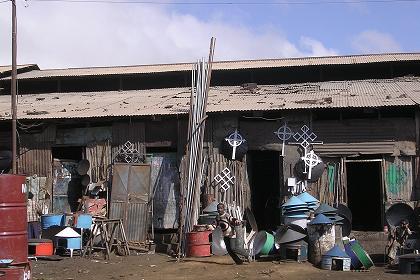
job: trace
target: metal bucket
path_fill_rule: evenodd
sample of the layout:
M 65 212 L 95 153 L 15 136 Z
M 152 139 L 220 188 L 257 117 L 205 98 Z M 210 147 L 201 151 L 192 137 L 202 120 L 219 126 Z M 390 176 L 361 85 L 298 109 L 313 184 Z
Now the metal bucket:
M 189 257 L 207 257 L 211 255 L 210 248 L 209 236 L 211 232 L 212 231 L 203 231 L 199 232 L 191 232 L 187 233 L 186 242 L 187 242 L 187 246 L 186 255 Z
M 335 230 L 334 225 L 330 224 L 308 224 L 308 249 L 309 261 L 317 267 L 320 263 L 323 255 L 335 246 Z
M 0 175 L 0 259 L 14 259 L 12 265 L 19 264 L 26 264 L 28 255 L 27 234 L 27 203 L 25 181 L 25 177 L 16 175 Z
M 258 232 L 253 241 L 253 251 L 254 255 L 260 254 L 263 255 L 267 255 L 271 253 L 274 248 L 275 241 L 274 240 L 274 236 L 271 234 L 265 231 L 261 231 L 259 232 Z
M 89 214 L 79 214 L 75 216 L 76 221 L 75 223 L 75 227 L 77 228 L 90 229 L 92 224 L 92 216 Z
M 62 214 L 46 214 L 41 216 L 41 228 L 44 230 L 49 228 L 53 226 L 63 226 L 64 224 L 64 215 Z

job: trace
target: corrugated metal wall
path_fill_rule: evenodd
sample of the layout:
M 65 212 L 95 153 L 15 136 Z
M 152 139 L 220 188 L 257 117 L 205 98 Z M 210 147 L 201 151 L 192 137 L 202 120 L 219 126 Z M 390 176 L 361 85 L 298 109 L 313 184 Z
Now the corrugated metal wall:
M 383 119 L 379 120 L 375 119 L 358 120 L 355 119 L 346 121 L 315 121 L 312 126 L 313 132 L 318 136 L 317 140 L 325 142 L 323 145 L 315 145 L 314 150 L 319 155 L 329 156 L 340 155 L 377 154 L 388 154 L 397 155 L 401 154 L 410 155 L 415 155 L 415 145 L 399 145 L 398 141 L 409 142 L 415 142 L 415 125 L 412 119 L 395 119 L 387 120 Z
M 86 158 L 90 163 L 90 168 L 88 172 L 92 182 L 94 183 L 98 182 L 105 181 L 109 178 L 109 173 L 112 162 L 111 147 L 110 141 L 102 141 L 100 142 L 92 142 L 87 144 L 86 151 Z
M 114 158 L 115 156 L 127 141 L 131 142 L 140 154 L 146 154 L 145 143 L 145 126 L 144 122 L 135 121 L 135 122 L 128 121 L 126 122 L 114 122 L 112 126 L 112 157 Z
M 36 174 L 43 177 L 51 178 L 52 170 L 52 161 L 51 146 L 55 143 L 56 129 L 55 125 L 49 125 L 42 133 L 36 134 L 26 134 L 20 133 L 20 145 L 18 163 L 18 169 L 19 173 L 28 175 L 29 176 Z
M 385 188 L 386 202 L 401 201 L 410 201 L 414 200 L 415 192 L 415 187 L 413 183 L 413 161 L 412 157 L 406 156 L 399 157 L 386 157 L 383 165 L 384 171 L 383 169 Z

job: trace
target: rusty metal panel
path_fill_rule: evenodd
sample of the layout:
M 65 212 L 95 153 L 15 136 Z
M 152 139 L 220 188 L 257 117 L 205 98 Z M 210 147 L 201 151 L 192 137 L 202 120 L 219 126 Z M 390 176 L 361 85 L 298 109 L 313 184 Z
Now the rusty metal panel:
M 414 200 L 415 192 L 415 187 L 413 183 L 413 161 L 412 157 L 406 156 L 401 156 L 399 157 L 387 157 L 385 158 L 383 174 L 384 174 L 385 189 L 386 199 L 388 202 L 397 201 L 410 201 Z
M 340 65 L 359 64 L 385 62 L 400 61 L 416 61 L 420 60 L 420 53 L 405 53 L 403 54 L 380 54 L 358 55 L 320 57 L 287 58 L 279 59 L 244 60 L 232 61 L 224 61 L 214 62 L 213 69 L 218 70 L 248 69 L 257 68 L 265 68 L 288 67 L 299 66 L 322 65 Z M 129 66 L 107 67 L 83 68 L 35 70 L 25 73 L 18 74 L 18 79 L 38 79 L 54 77 L 95 76 L 111 75 L 134 74 L 141 74 L 167 72 L 191 71 L 192 67 L 192 63 L 179 63 L 175 64 L 165 64 L 147 65 Z M 3 71 L 7 70 L 9 66 L 5 66 Z
M 20 139 L 20 145 L 18 163 L 18 169 L 20 174 L 33 175 L 51 178 L 52 170 L 52 159 L 51 146 L 55 140 L 55 135 L 56 129 L 55 125 L 49 125 L 42 133 L 36 134 L 21 134 Z
M 144 122 L 130 122 L 114 122 L 112 126 L 112 157 L 114 157 L 127 141 L 129 141 L 134 144 L 134 148 L 141 154 L 145 154 L 146 150 L 145 149 L 145 126 Z
M 332 108 L 364 108 L 414 106 L 419 103 L 418 92 L 420 85 L 420 77 L 414 77 L 410 79 L 401 78 L 341 81 L 270 85 L 259 85 L 253 90 L 239 86 L 223 86 L 210 88 L 207 112 L 249 111 Z M 74 118 L 74 112 L 77 111 L 77 118 L 102 117 L 168 115 L 188 114 L 190 92 L 190 88 L 166 88 L 162 89 L 115 91 L 82 93 L 78 92 L 42 94 L 43 102 L 39 102 L 39 94 L 24 95 L 19 98 L 18 111 L 18 119 L 41 119 Z M 10 99 L 6 96 L 0 96 L 0 112 L 8 112 Z M 135 129 L 129 130 L 123 129 L 123 134 L 144 134 L 144 128 L 139 130 Z M 1 113 L 0 118 L 11 119 L 10 113 Z M 85 97 L 89 98 L 89 105 L 85 101 Z M 132 122 L 132 127 L 136 128 L 136 122 Z M 129 125 L 128 121 L 125 126 Z
M 145 242 L 147 238 L 147 232 L 149 228 L 149 212 L 150 206 L 149 202 L 150 188 L 150 179 L 151 167 L 147 164 L 114 164 L 114 168 L 112 185 L 110 217 L 124 220 L 123 221 L 128 241 Z

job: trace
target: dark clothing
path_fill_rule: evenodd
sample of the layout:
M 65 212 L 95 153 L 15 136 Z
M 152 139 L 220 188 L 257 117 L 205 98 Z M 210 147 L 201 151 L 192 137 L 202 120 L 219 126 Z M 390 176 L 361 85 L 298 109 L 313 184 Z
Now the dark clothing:
M 231 246 L 230 241 L 231 243 L 231 238 L 229 236 L 225 236 L 224 239 L 225 244 L 226 248 L 226 249 L 228 253 L 237 265 L 243 264 L 243 262 L 232 249 Z
M 28 222 L 28 226 L 27 230 L 28 234 L 28 239 L 39 239 L 40 237 L 40 223 L 36 221 L 32 221 L 34 222 Z

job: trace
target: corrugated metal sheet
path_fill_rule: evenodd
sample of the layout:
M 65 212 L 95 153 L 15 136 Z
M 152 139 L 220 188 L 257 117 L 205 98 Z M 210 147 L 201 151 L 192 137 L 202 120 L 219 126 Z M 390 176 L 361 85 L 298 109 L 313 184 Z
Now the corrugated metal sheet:
M 207 112 L 302 109 L 360 107 L 415 106 L 419 100 L 420 77 L 415 78 L 403 78 L 372 80 L 360 80 L 296 84 L 266 85 L 260 86 L 255 90 L 251 91 L 238 86 L 211 87 L 210 91 Z M 189 109 L 190 88 L 172 88 L 164 89 L 78 93 L 60 93 L 29 95 L 20 96 L 18 104 L 18 118 L 23 119 L 89 118 L 96 117 L 136 116 L 187 114 Z M 10 96 L 0 96 L 0 119 L 10 119 Z
M 409 133 L 416 127 L 411 119 L 374 119 L 362 120 L 340 121 L 318 121 L 313 123 L 312 130 L 317 136 L 316 141 L 323 141 L 324 145 L 314 145 L 315 152 L 325 156 L 338 155 L 376 154 L 390 154 L 394 155 L 405 154 L 415 154 L 415 149 L 414 145 L 409 145 L 403 141 L 415 142 L 415 133 Z M 404 133 L 400 132 L 400 127 L 404 127 Z
M 23 71 L 36 70 L 34 69 L 39 70 L 39 67 L 35 64 L 25 64 L 23 65 L 18 65 L 17 68 L 18 73 Z M 12 70 L 12 66 L 10 65 L 6 65 L 8 66 L 0 66 L 0 77 L 5 76 L 6 74 L 10 75 Z
M 318 145 L 314 146 L 314 150 L 318 155 L 323 156 L 336 156 L 340 155 L 347 156 L 351 155 L 382 154 L 395 154 L 395 141 L 382 141 L 380 142 L 371 142 L 349 143 L 329 143 L 322 145 Z
M 290 58 L 278 59 L 245 60 L 237 61 L 224 61 L 214 62 L 213 70 L 228 70 L 241 69 L 264 68 L 287 67 L 322 65 L 336 65 L 359 64 L 399 61 L 416 61 L 420 60 L 420 53 L 396 53 L 394 54 L 381 54 L 359 55 L 341 56 L 319 57 Z M 54 77 L 90 76 L 129 74 L 157 73 L 166 72 L 189 71 L 192 69 L 192 63 L 179 63 L 175 64 L 163 64 L 149 65 L 129 66 L 107 67 L 78 68 L 64 69 L 54 69 L 34 71 L 18 75 L 18 79 L 36 79 Z
M 142 164 L 115 164 L 113 167 L 113 175 L 111 197 L 111 202 L 110 217 L 114 219 L 123 219 L 124 226 L 128 241 L 141 242 L 145 242 L 147 239 L 147 234 L 150 223 L 149 203 L 150 187 L 150 165 Z
M 55 141 L 55 136 L 56 128 L 54 125 L 50 125 L 41 133 L 36 135 L 20 133 L 20 145 L 18 163 L 18 170 L 20 174 L 24 174 L 31 176 L 35 174 L 39 176 L 46 177 L 51 179 L 52 171 L 52 159 L 51 146 Z
M 383 174 L 384 174 L 385 187 L 385 191 L 386 197 L 387 202 L 398 201 L 410 201 L 414 200 L 415 192 L 415 188 L 413 182 L 413 161 L 412 157 L 402 156 L 400 157 L 387 157 L 385 158 Z
M 144 122 L 134 122 L 128 121 L 126 122 L 114 122 L 112 126 L 112 159 L 115 159 L 118 153 L 127 141 L 129 141 L 133 144 L 135 149 L 141 154 L 146 154 L 145 143 L 145 126 Z

